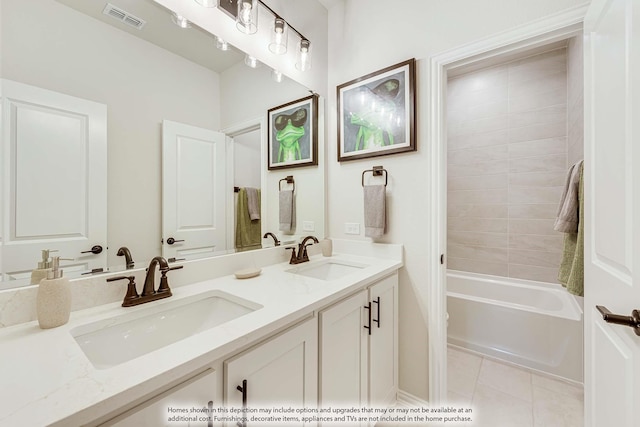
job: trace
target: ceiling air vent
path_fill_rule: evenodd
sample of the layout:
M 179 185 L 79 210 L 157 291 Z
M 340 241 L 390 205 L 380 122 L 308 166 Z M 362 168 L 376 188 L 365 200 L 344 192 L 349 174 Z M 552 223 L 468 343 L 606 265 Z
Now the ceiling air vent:
M 140 30 L 145 25 L 146 21 L 142 20 L 142 19 L 135 16 L 112 4 L 107 3 L 103 11 L 103 14 L 110 16 L 128 25 Z

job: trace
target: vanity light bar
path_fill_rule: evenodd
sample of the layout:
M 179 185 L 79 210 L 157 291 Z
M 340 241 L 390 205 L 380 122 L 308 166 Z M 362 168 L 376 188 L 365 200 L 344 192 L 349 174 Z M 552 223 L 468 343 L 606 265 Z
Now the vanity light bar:
M 146 21 L 134 15 L 129 13 L 118 7 L 108 2 L 103 10 L 103 14 L 110 16 L 113 18 L 118 20 L 125 24 L 140 30 L 143 28 L 146 23 Z

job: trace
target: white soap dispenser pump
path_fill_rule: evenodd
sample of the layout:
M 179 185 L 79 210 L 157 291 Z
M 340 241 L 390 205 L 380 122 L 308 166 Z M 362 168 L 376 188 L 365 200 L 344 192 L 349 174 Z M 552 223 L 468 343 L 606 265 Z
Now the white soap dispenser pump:
M 41 281 L 38 289 L 37 300 L 37 316 L 40 328 L 45 329 L 57 327 L 66 324 L 69 320 L 71 305 L 71 295 L 68 277 L 63 277 L 63 272 L 59 267 L 60 257 L 52 257 L 51 268 L 48 272 L 47 277 Z
M 51 252 L 57 252 L 57 250 L 44 249 L 40 252 L 42 252 L 42 260 L 37 264 L 37 268 L 32 271 L 30 284 L 39 284 L 41 280 L 47 277 L 47 273 L 51 270 L 51 262 L 49 258 Z

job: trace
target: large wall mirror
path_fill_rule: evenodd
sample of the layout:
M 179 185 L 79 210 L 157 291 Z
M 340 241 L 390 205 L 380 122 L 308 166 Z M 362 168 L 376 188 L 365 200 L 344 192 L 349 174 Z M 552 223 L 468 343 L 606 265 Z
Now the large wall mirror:
M 75 277 L 94 268 L 125 269 L 125 258 L 117 255 L 119 247 L 127 247 L 137 267 L 144 267 L 153 256 L 166 254 L 167 237 L 162 229 L 163 218 L 172 207 L 163 203 L 163 174 L 163 135 L 169 123 L 223 134 L 225 164 L 223 193 L 227 203 L 224 215 L 216 217 L 217 226 L 227 229 L 226 245 L 196 254 L 210 256 L 234 251 L 237 194 L 233 187 L 261 189 L 262 234 L 269 231 L 288 242 L 309 234 L 324 238 L 324 134 L 322 98 L 319 104 L 319 165 L 276 171 L 267 171 L 265 130 L 268 109 L 308 96 L 311 90 L 287 78 L 278 83 L 272 79 L 269 67 L 248 68 L 244 63 L 245 55 L 233 47 L 228 51 L 217 50 L 215 36 L 197 27 L 180 28 L 172 22 L 172 13 L 152 0 L 0 0 L 0 71 L 4 120 L 18 123 L 12 132 L 3 121 L 3 146 L 14 144 L 13 150 L 3 147 L 2 172 L 2 289 L 29 284 L 30 270 L 37 267 L 43 249 L 59 250 L 57 255 L 75 260 L 62 263 L 67 274 Z M 40 91 L 67 101 L 86 103 L 87 113 L 60 114 L 60 132 L 39 132 L 38 119 L 51 115 L 28 100 L 6 103 L 15 90 Z M 105 182 L 94 185 L 74 177 L 83 176 L 89 154 L 63 146 L 71 140 L 64 135 L 91 134 L 95 122 L 104 126 L 105 142 L 102 154 Z M 290 174 L 296 182 L 297 229 L 287 236 L 278 230 L 279 181 Z M 88 238 L 82 233 L 63 233 L 76 222 L 81 229 L 95 212 L 106 224 L 106 238 Z M 66 218 L 53 233 L 48 229 L 53 213 L 63 209 Z M 130 15 L 120 20 L 104 11 L 108 4 Z M 26 235 L 36 233 L 39 237 L 26 246 L 16 230 Z M 141 30 L 130 25 L 137 19 L 144 21 Z M 70 195 L 82 193 L 88 196 L 79 202 Z M 60 170 L 73 171 L 66 174 L 66 181 L 58 179 Z M 19 145 L 23 138 L 34 142 L 27 148 Z M 21 256 L 20 268 L 8 266 Z M 257 248 L 272 244 L 272 240 L 264 239 Z M 77 241 L 74 247 L 62 245 L 64 241 Z M 96 245 L 103 247 L 99 255 L 93 252 Z M 89 196 L 89 188 L 96 188 L 98 194 Z M 51 237 L 61 229 L 62 238 Z M 23 206 L 24 216 L 15 206 Z M 45 179 L 47 172 L 56 179 Z M 190 196 L 198 200 L 197 190 Z M 41 161 L 30 163 L 31 156 Z M 30 204 L 19 205 L 23 198 Z M 104 119 L 94 121 L 93 114 Z M 197 150 L 188 154 L 197 158 Z

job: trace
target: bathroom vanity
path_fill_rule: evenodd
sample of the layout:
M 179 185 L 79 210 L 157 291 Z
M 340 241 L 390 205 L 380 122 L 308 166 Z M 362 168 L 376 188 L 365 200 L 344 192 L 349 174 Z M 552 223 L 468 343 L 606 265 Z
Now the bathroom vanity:
M 310 252 L 311 261 L 294 266 L 281 259 L 287 255 L 284 248 L 272 248 L 282 254 L 278 262 L 265 265 L 260 251 L 252 255 L 232 255 L 216 262 L 235 268 L 239 259 L 252 259 L 262 270 L 259 276 L 240 281 L 228 270 L 226 275 L 172 287 L 173 297 L 134 307 L 122 308 L 119 301 L 72 312 L 69 324 L 50 330 L 41 330 L 34 321 L 0 329 L 0 352 L 3 356 L 0 374 L 4 384 L 0 393 L 0 426 L 39 425 L 106 425 L 129 426 L 152 425 L 208 425 L 206 416 L 190 424 L 169 421 L 171 416 L 195 416 L 186 409 L 213 410 L 213 425 L 224 425 L 224 416 L 245 414 L 251 426 L 251 416 L 267 416 L 250 411 L 260 407 L 316 408 L 331 405 L 387 406 L 395 400 L 397 389 L 397 271 L 402 265 L 402 246 L 335 240 L 333 257 L 323 257 L 317 248 Z M 201 269 L 200 261 L 186 261 L 184 271 Z M 224 414 L 216 412 L 220 407 L 233 408 L 235 412 Z M 271 416 L 313 416 L 293 412 Z M 236 425 L 237 419 L 227 419 L 227 425 Z

